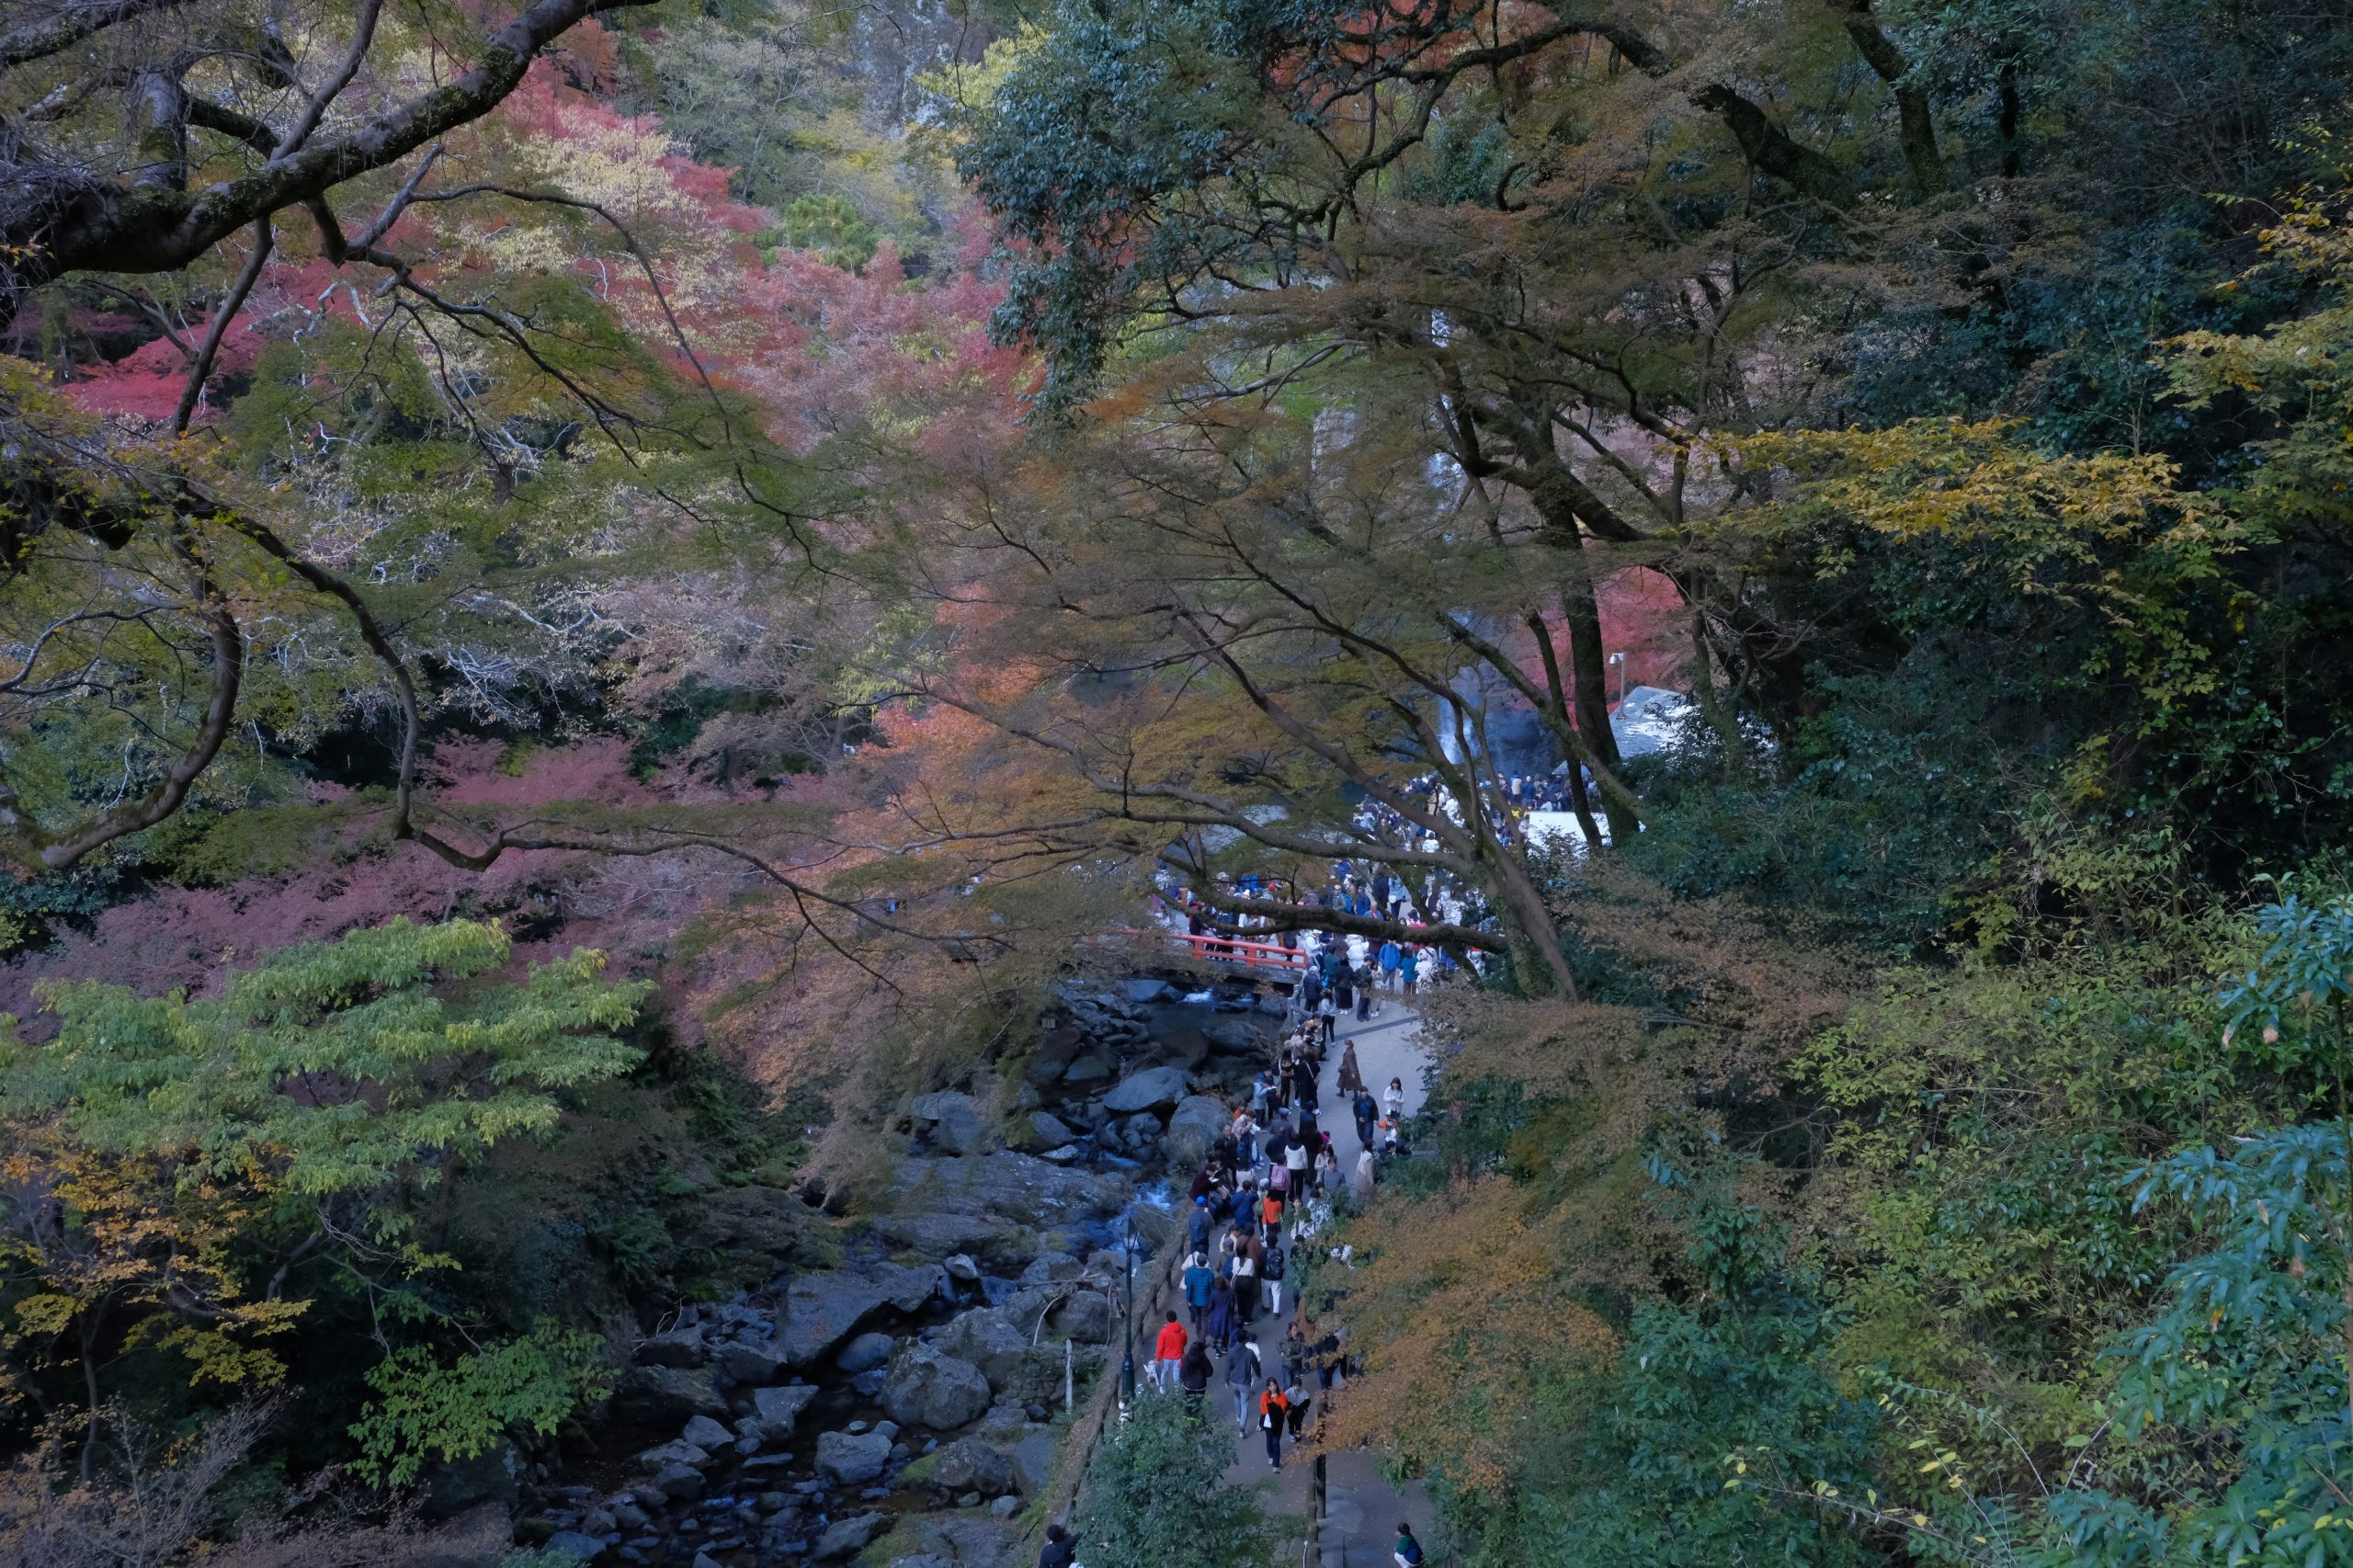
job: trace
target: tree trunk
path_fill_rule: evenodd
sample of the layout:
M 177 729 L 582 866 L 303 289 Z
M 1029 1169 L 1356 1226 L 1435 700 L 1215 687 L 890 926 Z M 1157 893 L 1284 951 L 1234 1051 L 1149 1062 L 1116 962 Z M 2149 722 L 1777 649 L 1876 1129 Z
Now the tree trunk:
M 1573 1002 L 1583 999 L 1576 980 L 1561 948 L 1552 913 L 1528 871 L 1525 860 L 1512 848 L 1497 846 L 1493 863 L 1493 880 L 1501 911 L 1517 937 L 1510 945 L 1516 960 L 1533 960 L 1528 977 L 1530 990 L 1557 995 Z
M 1597 766 L 1597 778 L 1616 777 L 1622 762 L 1609 721 L 1607 685 L 1608 658 L 1601 633 L 1597 592 L 1581 539 L 1562 588 L 1562 607 L 1570 642 L 1570 694 L 1574 723 Z M 1640 816 L 1631 802 L 1605 784 L 1601 793 L 1612 843 L 1624 844 L 1640 829 Z

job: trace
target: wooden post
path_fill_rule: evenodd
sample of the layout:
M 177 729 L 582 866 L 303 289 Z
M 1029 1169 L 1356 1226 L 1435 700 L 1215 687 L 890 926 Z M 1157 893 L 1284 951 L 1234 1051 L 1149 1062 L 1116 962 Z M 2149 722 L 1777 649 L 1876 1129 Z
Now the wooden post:
M 1310 1568 L 1323 1568 L 1322 1531 L 1327 1506 L 1326 1455 L 1319 1449 L 1313 1460 L 1309 1528 Z

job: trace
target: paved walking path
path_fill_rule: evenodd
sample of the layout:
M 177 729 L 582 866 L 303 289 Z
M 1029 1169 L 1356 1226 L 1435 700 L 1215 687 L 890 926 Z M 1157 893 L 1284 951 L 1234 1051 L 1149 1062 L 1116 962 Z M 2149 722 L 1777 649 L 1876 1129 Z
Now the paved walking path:
M 1420 1482 L 1396 1489 L 1381 1476 L 1377 1457 L 1362 1449 L 1332 1453 L 1326 1460 L 1326 1497 L 1320 1561 L 1307 1568 L 1393 1568 L 1390 1547 L 1398 1520 L 1409 1520 L 1427 1548 L 1435 1539 L 1433 1506 Z M 1392 1078 L 1402 1080 L 1406 1115 L 1418 1111 L 1425 1098 L 1423 1074 L 1429 1058 L 1420 1044 L 1417 1015 L 1406 1009 L 1393 993 L 1382 993 L 1381 1011 L 1367 1023 L 1343 1020 L 1320 1076 L 1319 1127 L 1330 1132 L 1344 1172 L 1352 1172 L 1361 1147 L 1352 1118 L 1336 1084 L 1346 1044 L 1356 1042 L 1359 1070 L 1378 1099 Z M 1292 1459 L 1287 1446 L 1283 1468 L 1274 1474 L 1266 1505 L 1270 1514 L 1305 1519 L 1312 1508 L 1313 1460 L 1306 1453 Z M 1235 1460 L 1226 1474 L 1228 1485 L 1253 1486 L 1270 1479 L 1263 1436 L 1252 1417 L 1238 1431 Z M 1264 1362 L 1277 1361 L 1282 1338 L 1280 1320 L 1263 1312 L 1252 1326 Z M 1236 1419 L 1232 1390 L 1221 1381 L 1213 1385 L 1217 1411 L 1230 1423 Z M 1346 1400 L 1343 1387 L 1332 1395 Z

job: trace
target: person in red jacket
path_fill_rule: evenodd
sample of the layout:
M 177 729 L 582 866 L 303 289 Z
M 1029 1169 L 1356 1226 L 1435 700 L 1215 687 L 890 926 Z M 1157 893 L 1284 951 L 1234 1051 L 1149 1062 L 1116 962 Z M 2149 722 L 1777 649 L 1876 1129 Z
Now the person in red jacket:
M 1151 1371 L 1154 1386 L 1165 1392 L 1172 1387 L 1178 1374 L 1188 1339 L 1187 1332 L 1174 1311 L 1166 1312 L 1166 1321 L 1158 1333 Z
M 1271 1469 L 1279 1470 L 1281 1444 L 1285 1429 L 1289 1403 L 1274 1378 L 1268 1377 L 1257 1402 L 1261 1427 L 1264 1433 Z

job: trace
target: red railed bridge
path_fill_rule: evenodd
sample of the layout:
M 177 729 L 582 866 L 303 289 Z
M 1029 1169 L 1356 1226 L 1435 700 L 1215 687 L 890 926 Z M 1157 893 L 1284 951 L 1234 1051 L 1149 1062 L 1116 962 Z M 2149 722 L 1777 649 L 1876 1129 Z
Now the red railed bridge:
M 1276 973 L 1302 974 L 1313 964 L 1313 956 L 1303 949 L 1285 947 L 1277 942 L 1258 941 L 1211 934 L 1192 935 L 1163 929 L 1153 930 L 1131 928 L 1104 933 L 1099 939 L 1108 942 L 1130 942 L 1142 946 L 1160 945 L 1176 955 L 1196 962 L 1222 965 Z

